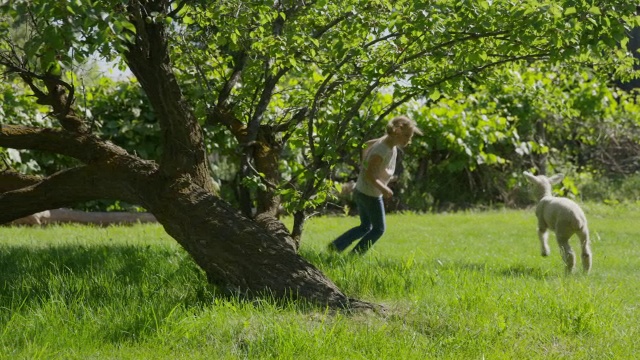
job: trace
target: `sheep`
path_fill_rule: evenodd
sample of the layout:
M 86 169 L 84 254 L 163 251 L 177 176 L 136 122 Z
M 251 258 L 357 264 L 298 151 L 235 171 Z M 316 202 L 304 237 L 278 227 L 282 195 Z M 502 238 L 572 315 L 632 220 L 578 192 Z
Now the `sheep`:
M 566 266 L 566 273 L 570 274 L 573 270 L 575 263 L 575 256 L 568 240 L 575 234 L 579 236 L 581 247 L 581 259 L 584 272 L 588 274 L 591 269 L 592 259 L 588 226 L 585 214 L 578 204 L 568 198 L 552 196 L 552 185 L 561 182 L 564 177 L 563 173 L 548 177 L 541 175 L 536 176 L 527 171 L 523 173 L 534 186 L 533 190 L 538 202 L 536 209 L 536 214 L 538 221 L 538 235 L 541 245 L 542 256 L 548 256 L 550 251 L 547 240 L 549 228 L 555 232 L 563 260 Z

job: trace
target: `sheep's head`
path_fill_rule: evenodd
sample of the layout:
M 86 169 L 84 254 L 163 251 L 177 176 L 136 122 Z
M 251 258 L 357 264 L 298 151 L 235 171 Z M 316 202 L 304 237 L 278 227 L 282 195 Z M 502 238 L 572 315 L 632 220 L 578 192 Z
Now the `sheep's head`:
M 523 173 L 534 186 L 533 190 L 535 195 L 538 200 L 545 196 L 552 196 L 552 185 L 561 182 L 565 176 L 562 174 L 557 174 L 549 177 L 542 175 L 534 175 L 531 173 L 526 171 Z

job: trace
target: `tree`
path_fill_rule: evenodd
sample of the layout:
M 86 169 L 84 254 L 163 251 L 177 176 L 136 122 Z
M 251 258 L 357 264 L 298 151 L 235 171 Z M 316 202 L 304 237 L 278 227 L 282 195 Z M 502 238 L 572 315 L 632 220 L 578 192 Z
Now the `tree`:
M 630 1 L 603 2 L 598 5 L 575 2 L 532 1 L 514 5 L 507 1 L 437 1 L 277 1 L 273 2 L 133 0 L 53 2 L 43 1 L 13 1 L 1 6 L 3 18 L 0 48 L 0 63 L 12 79 L 19 78 L 28 87 L 39 104 L 48 108 L 56 124 L 44 127 L 27 126 L 4 120 L 0 132 L 0 147 L 48 151 L 76 159 L 80 164 L 42 178 L 8 169 L 0 173 L 0 223 L 43 210 L 95 199 L 118 199 L 148 208 L 205 272 L 209 281 L 225 289 L 255 294 L 267 292 L 278 297 L 292 296 L 335 307 L 360 305 L 346 296 L 330 280 L 296 252 L 306 211 L 315 203 L 309 200 L 321 193 L 338 164 L 360 146 L 360 140 L 381 125 L 381 120 L 412 99 L 438 99 L 441 94 L 463 92 L 473 83 L 490 78 L 490 70 L 511 62 L 544 60 L 550 62 L 578 61 L 589 64 L 599 71 L 624 71 L 628 54 L 617 47 L 628 26 L 637 24 Z M 160 152 L 154 161 L 129 153 L 94 130 L 89 119 L 79 112 L 74 67 L 97 52 L 110 60 L 120 55 L 143 89 L 159 123 Z M 259 189 L 255 202 L 247 187 L 240 187 L 242 214 L 214 194 L 203 127 L 216 140 L 230 132 L 235 140 L 242 185 L 255 178 Z M 291 235 L 275 217 L 280 195 L 292 196 L 295 224 Z M 297 154 L 300 165 L 285 179 L 281 179 L 280 158 L 284 150 Z M 251 219 L 254 204 L 259 215 Z

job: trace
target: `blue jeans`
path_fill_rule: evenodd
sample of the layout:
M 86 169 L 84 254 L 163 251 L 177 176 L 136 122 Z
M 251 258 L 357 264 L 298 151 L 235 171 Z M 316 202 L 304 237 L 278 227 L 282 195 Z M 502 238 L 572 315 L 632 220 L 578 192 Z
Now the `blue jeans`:
M 383 234 L 386 228 L 384 205 L 382 197 L 372 197 L 355 190 L 354 193 L 355 200 L 360 218 L 360 225 L 347 231 L 332 242 L 333 247 L 338 251 L 343 251 L 358 239 L 361 239 L 352 250 L 353 253 L 362 254 L 366 252 Z

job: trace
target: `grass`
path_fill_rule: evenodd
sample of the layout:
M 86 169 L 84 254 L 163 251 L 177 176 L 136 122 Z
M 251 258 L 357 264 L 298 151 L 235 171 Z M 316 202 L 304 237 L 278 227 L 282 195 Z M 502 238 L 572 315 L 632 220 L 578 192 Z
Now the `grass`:
M 540 257 L 533 210 L 389 215 L 387 232 L 365 257 L 329 254 L 323 249 L 330 240 L 358 222 L 356 218 L 324 217 L 311 219 L 306 227 L 301 253 L 322 270 L 350 296 L 387 305 L 387 315 L 364 313 L 335 313 L 297 303 L 282 305 L 268 299 L 249 301 L 219 297 L 187 255 L 158 225 L 99 228 L 67 225 L 44 228 L 0 228 L 0 359 L 435 359 L 635 359 L 640 352 L 640 286 L 639 207 L 589 205 L 584 207 L 590 221 L 594 262 L 592 274 L 566 276 L 556 245 L 548 258 Z

